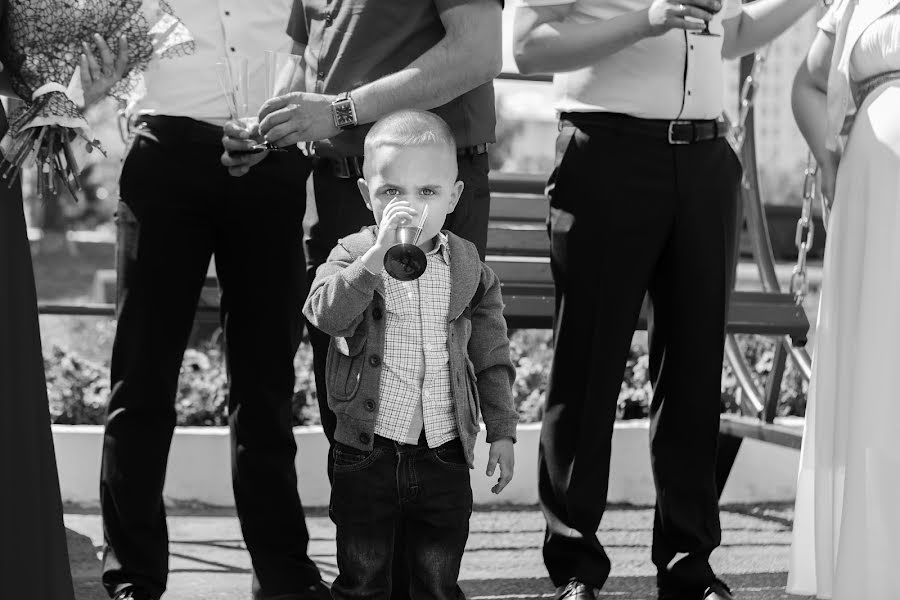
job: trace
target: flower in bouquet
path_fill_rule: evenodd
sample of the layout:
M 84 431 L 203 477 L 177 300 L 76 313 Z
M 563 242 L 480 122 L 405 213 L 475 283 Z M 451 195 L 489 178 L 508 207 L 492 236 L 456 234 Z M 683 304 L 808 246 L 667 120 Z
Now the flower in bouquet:
M 38 189 L 42 196 L 55 192 L 57 177 L 71 186 L 70 180 L 77 186 L 80 171 L 71 145 L 80 139 L 88 151 L 102 150 L 98 141 L 94 139 L 84 115 L 84 91 L 81 86 L 81 57 L 87 43 L 97 35 L 108 42 L 113 55 L 119 55 L 119 44 L 126 40 L 127 60 L 124 76 L 113 85 L 108 94 L 123 102 L 136 99 L 143 91 L 143 72 L 153 58 L 169 58 L 194 51 L 191 35 L 164 0 L 9 0 L 4 30 L 0 32 L 0 62 L 9 73 L 12 89 L 23 101 L 22 106 L 10 114 L 8 131 L 0 142 L 3 159 L 0 163 L 0 176 L 12 185 L 26 160 L 33 156 L 38 166 Z

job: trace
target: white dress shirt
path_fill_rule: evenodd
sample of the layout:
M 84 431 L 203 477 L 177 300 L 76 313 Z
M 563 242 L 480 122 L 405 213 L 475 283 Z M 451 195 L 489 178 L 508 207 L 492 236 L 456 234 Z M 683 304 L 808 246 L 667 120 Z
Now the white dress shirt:
M 697 36 L 676 28 L 658 37 L 648 37 L 598 61 L 594 65 L 554 76 L 554 86 L 558 97 L 556 108 L 561 112 L 610 112 L 627 114 L 642 118 L 669 119 L 712 119 L 721 115 L 724 107 L 724 65 L 721 55 L 722 37 Z M 531 7 L 573 4 L 568 20 L 579 23 L 608 19 L 630 12 L 647 8 L 651 0 L 520 0 L 520 5 Z M 722 8 L 709 25 L 712 33 L 723 34 L 722 21 L 738 16 L 742 10 L 740 0 L 722 0 Z
M 134 108 L 138 113 L 188 117 L 215 124 L 223 124 L 230 116 L 216 72 L 215 64 L 227 58 L 243 55 L 247 57 L 249 65 L 249 99 L 248 116 L 256 115 L 259 108 L 266 99 L 264 61 L 264 50 L 290 52 L 292 42 L 286 32 L 293 0 L 168 0 L 175 14 L 187 27 L 195 41 L 195 52 L 170 59 L 152 61 L 145 75 L 146 93 Z

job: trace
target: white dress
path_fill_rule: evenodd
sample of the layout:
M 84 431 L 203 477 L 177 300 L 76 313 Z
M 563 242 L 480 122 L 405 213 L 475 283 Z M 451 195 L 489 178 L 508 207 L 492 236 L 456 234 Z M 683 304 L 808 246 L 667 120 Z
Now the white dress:
M 900 79 L 883 84 L 867 96 L 859 108 L 845 148 L 837 177 L 834 209 L 830 217 L 817 336 L 797 492 L 788 592 L 838 600 L 900 600 Z M 900 69 L 900 13 L 895 9 L 865 28 L 850 54 L 850 79 L 855 83 L 879 74 Z M 825 18 L 820 25 L 826 31 L 830 25 Z

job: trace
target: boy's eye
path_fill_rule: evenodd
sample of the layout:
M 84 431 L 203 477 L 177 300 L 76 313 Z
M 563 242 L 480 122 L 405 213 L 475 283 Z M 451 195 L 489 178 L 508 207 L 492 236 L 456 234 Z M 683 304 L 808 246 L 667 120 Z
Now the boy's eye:
M 398 189 L 394 188 L 389 188 L 384 191 L 384 194 L 388 196 L 396 196 L 400 195 L 400 191 Z
M 421 192 L 422 195 L 427 196 L 431 196 L 435 194 L 435 191 L 429 188 L 424 188 Z

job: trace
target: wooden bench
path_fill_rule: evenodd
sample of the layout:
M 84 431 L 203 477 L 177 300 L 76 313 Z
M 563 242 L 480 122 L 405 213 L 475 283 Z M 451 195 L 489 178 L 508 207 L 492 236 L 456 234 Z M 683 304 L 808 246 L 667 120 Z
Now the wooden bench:
M 492 200 L 487 249 L 487 263 L 494 269 L 501 281 L 506 309 L 506 318 L 510 328 L 551 328 L 555 301 L 549 254 L 549 242 L 546 228 L 547 200 L 543 193 L 544 180 L 535 176 L 503 173 L 491 176 Z M 738 291 L 733 293 L 726 331 L 733 333 L 768 335 L 790 335 L 795 344 L 804 345 L 809 326 L 805 313 L 790 294 L 773 294 L 760 292 Z M 638 324 L 638 329 L 646 329 L 646 302 Z

